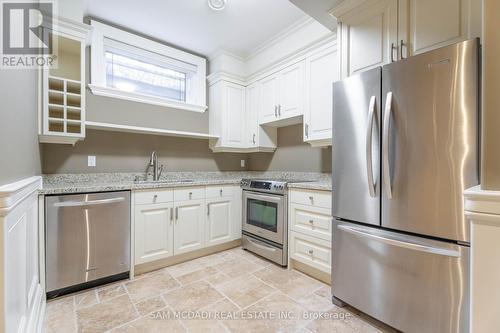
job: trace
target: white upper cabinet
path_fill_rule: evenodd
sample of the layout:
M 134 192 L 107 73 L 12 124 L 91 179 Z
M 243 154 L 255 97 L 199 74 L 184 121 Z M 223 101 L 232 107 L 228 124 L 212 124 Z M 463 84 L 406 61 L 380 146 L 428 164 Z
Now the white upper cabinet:
M 384 0 L 382 1 L 370 1 L 370 4 L 361 6 L 355 10 L 344 15 L 340 19 L 340 35 L 341 65 L 343 77 L 349 76 L 361 71 L 367 70 L 390 62 L 396 59 L 398 38 L 397 34 L 398 16 L 398 0 Z
M 479 37 L 481 28 L 480 17 L 481 10 L 480 5 L 481 1 L 475 0 L 399 0 L 399 58 L 414 55 L 475 37 Z
M 332 133 L 332 115 L 333 105 L 332 86 L 334 82 L 340 80 L 337 52 L 336 46 L 331 46 L 326 49 L 320 51 L 307 58 L 305 67 L 306 77 L 305 81 L 307 89 L 305 96 L 304 119 L 304 141 L 309 143 L 314 146 L 326 146 L 331 145 Z
M 278 106 L 279 76 L 276 74 L 268 76 L 260 81 L 262 89 L 262 107 L 260 112 L 259 123 L 268 123 L 274 121 L 278 118 L 278 112 L 277 108 Z
M 277 144 L 277 128 L 259 126 L 259 116 L 261 113 L 263 102 L 262 94 L 263 92 L 263 84 L 260 82 L 256 82 L 246 87 L 246 121 L 247 129 L 246 127 L 247 143 L 250 148 L 251 146 L 251 151 L 275 151 Z
M 261 125 L 273 126 L 277 127 L 281 126 L 285 126 L 302 122 L 304 94 L 305 64 L 304 60 L 289 66 L 276 73 L 264 78 L 260 81 L 262 85 L 262 107 L 259 121 Z
M 245 87 L 241 85 L 221 80 L 209 87 L 209 92 L 210 118 L 209 122 L 210 134 L 220 137 L 217 139 L 213 139 L 210 143 L 211 149 L 216 152 L 221 151 L 237 151 L 247 146 L 245 127 Z
M 304 62 L 302 61 L 286 68 L 280 72 L 279 85 L 278 115 L 280 119 L 286 119 L 303 115 L 303 102 L 304 80 Z
M 341 52 L 341 65 L 342 77 L 346 77 L 360 72 L 414 55 L 445 46 L 481 35 L 481 1 L 468 0 L 345 0 L 329 12 L 338 18 L 340 29 L 339 48 Z

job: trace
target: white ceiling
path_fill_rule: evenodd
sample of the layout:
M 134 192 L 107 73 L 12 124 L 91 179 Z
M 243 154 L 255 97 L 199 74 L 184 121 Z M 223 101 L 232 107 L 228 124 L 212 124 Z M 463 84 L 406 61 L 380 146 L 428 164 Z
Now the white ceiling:
M 141 33 L 203 55 L 209 56 L 220 48 L 244 57 L 248 55 L 259 45 L 294 23 L 304 18 L 305 14 L 288 0 L 229 0 L 225 9 L 219 12 L 211 10 L 207 4 L 207 0 L 88 0 L 85 15 L 100 19 Z

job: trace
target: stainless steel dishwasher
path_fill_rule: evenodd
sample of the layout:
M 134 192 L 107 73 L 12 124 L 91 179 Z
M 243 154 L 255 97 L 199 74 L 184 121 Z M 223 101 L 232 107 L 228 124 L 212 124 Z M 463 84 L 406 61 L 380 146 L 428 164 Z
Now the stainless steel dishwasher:
M 48 299 L 54 297 L 120 279 L 127 278 L 130 270 L 130 191 L 111 192 L 49 196 L 45 197 L 45 236 L 46 268 L 46 290 Z

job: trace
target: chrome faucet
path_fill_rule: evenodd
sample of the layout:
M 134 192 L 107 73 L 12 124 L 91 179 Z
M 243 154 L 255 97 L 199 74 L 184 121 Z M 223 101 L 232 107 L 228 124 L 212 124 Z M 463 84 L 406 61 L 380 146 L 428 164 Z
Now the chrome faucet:
M 153 179 L 154 181 L 158 181 L 160 178 L 161 174 L 163 170 L 163 165 L 159 166 L 158 163 L 158 159 L 157 155 L 155 151 L 153 151 L 151 155 L 149 163 L 149 167 L 152 167 L 153 169 Z

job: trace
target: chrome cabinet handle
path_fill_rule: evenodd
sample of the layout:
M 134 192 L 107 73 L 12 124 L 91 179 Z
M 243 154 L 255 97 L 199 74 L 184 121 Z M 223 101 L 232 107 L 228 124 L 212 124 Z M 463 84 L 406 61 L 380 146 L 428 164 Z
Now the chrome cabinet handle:
M 308 253 L 311 255 L 313 255 L 314 252 L 311 248 L 309 251 L 308 249 Z
M 312 220 L 309 220 L 310 225 L 311 224 L 314 224 L 314 220 L 310 219 Z
M 375 116 L 375 106 L 376 98 L 375 96 L 371 96 L 369 104 L 368 121 L 367 131 L 366 136 L 366 166 L 369 194 L 371 197 L 375 197 L 375 186 L 373 174 L 372 148 L 373 125 Z
M 403 56 L 403 46 L 406 46 L 406 44 L 405 44 L 403 39 L 401 39 L 400 46 L 400 59 L 406 59 Z
M 305 135 L 307 139 L 309 136 L 309 126 L 306 122 L 305 127 Z
M 158 197 L 158 196 L 156 193 L 153 197 L 153 201 L 156 201 Z
M 122 202 L 126 199 L 124 197 L 120 197 L 118 198 L 114 198 L 97 200 L 85 201 L 72 201 L 58 202 L 54 203 L 54 207 L 69 207 L 88 206 L 99 205 L 116 203 L 121 202 Z
M 314 201 L 314 197 L 313 196 L 309 196 L 310 201 Z
M 256 135 L 254 132 L 253 137 L 252 141 L 254 145 L 256 142 Z
M 220 189 L 220 194 L 222 197 L 223 193 L 223 189 Z
M 395 43 L 391 43 L 390 59 L 392 63 L 393 61 L 394 63 L 394 50 L 398 48 L 393 44 Z
M 192 192 L 189 192 L 189 199 L 191 199 L 193 194 Z
M 207 204 L 207 215 L 210 215 L 210 204 Z
M 384 185 L 388 199 L 392 199 L 391 179 L 391 173 L 389 167 L 390 166 L 389 159 L 389 150 L 390 128 L 390 123 L 392 108 L 392 99 L 393 95 L 392 92 L 388 92 L 386 98 L 385 112 L 384 116 L 383 129 L 383 137 L 382 141 L 383 145 L 382 147 L 383 169 L 383 177 Z
M 278 114 L 281 118 L 281 106 L 282 105 L 278 104 Z
M 171 208 L 170 211 L 170 221 L 173 221 L 173 208 Z
M 177 222 L 178 218 L 178 207 L 175 207 L 175 219 Z
M 275 117 L 278 117 L 277 109 L 277 105 L 275 105 L 274 109 Z
M 460 253 L 457 251 L 444 248 L 435 247 L 426 245 L 413 243 L 391 238 L 389 237 L 385 237 L 360 230 L 359 228 L 346 226 L 344 225 L 339 225 L 338 228 L 354 235 L 374 240 L 379 241 L 386 244 L 418 251 L 423 252 L 440 255 L 452 257 L 460 257 Z

